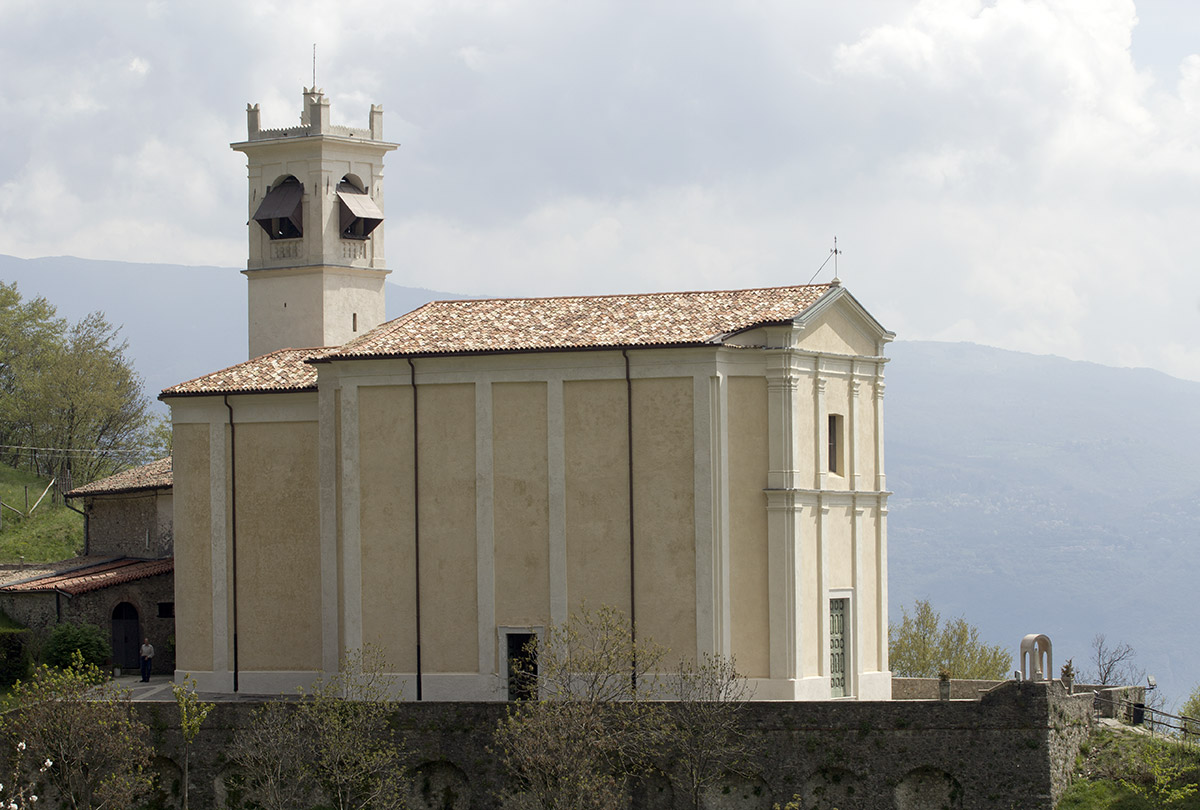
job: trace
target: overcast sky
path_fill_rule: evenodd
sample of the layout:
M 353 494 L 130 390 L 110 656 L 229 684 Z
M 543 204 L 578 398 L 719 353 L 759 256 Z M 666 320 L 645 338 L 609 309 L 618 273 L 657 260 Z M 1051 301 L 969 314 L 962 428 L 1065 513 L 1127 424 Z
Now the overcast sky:
M 1200 4 L 1189 0 L 943 0 L 594 2 L 213 0 L 160 2 L 5 0 L 0 5 L 0 252 L 23 257 L 55 255 L 240 267 L 246 256 L 244 157 L 227 146 L 245 138 L 245 103 L 260 103 L 265 128 L 295 123 L 317 43 L 317 83 L 331 97 L 333 122 L 365 127 L 371 102 L 384 104 L 386 137 L 402 144 L 387 162 L 388 263 L 396 283 L 457 292 L 506 295 L 579 294 L 778 285 L 809 282 L 838 236 L 840 278 L 887 327 L 908 339 L 964 340 L 1115 365 L 1143 365 L 1200 381 Z

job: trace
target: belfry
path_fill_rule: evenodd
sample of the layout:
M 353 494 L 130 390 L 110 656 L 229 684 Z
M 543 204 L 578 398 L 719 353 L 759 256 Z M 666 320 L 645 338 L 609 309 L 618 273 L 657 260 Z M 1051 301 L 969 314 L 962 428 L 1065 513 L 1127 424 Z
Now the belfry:
M 330 125 L 330 103 L 317 87 L 304 89 L 300 126 L 262 130 L 258 105 L 247 106 L 248 139 L 230 146 L 248 157 L 248 227 L 249 257 L 245 274 L 248 278 L 249 356 L 253 358 L 278 349 L 341 345 L 385 321 L 384 288 L 386 274 L 383 239 L 383 156 L 398 146 L 383 140 L 381 107 L 372 105 L 367 129 Z

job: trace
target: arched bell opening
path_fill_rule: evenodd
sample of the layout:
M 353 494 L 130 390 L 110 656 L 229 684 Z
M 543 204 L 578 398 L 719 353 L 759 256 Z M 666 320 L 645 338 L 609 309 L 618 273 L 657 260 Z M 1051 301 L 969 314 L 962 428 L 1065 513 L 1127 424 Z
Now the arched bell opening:
M 301 238 L 303 234 L 302 206 L 303 186 L 294 176 L 288 175 L 276 181 L 268 190 L 253 217 L 272 240 Z
M 356 175 L 345 175 L 337 185 L 337 195 L 339 203 L 341 238 L 365 240 L 382 223 L 383 214 L 374 201 L 367 193 L 361 180 Z

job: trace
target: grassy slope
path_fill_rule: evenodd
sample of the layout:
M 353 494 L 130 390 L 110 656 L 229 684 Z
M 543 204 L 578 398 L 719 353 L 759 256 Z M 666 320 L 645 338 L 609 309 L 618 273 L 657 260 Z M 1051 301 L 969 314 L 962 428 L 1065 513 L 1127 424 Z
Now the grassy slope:
M 1057 804 L 1057 810 L 1139 810 L 1165 806 L 1177 810 L 1200 810 L 1200 791 L 1169 804 L 1159 804 L 1121 782 L 1134 783 L 1152 791 L 1155 783 L 1164 789 L 1200 782 L 1200 746 L 1186 746 L 1151 738 L 1144 735 L 1098 728 L 1086 743 L 1077 766 L 1080 776 Z
M 3 509 L 3 527 L 0 531 L 0 563 L 16 563 L 23 555 L 25 562 L 47 562 L 73 557 L 83 547 L 83 517 L 64 506 L 51 503 L 52 495 L 48 494 L 30 518 L 24 518 L 8 509 Z M 22 511 L 25 509 L 25 486 L 29 488 L 29 505 L 33 505 L 45 489 L 49 481 L 0 464 L 0 500 Z

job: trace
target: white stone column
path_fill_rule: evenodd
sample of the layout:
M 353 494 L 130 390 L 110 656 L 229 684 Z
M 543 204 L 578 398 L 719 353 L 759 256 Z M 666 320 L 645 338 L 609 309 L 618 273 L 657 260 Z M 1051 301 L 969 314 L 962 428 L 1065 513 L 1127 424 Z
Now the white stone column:
M 338 503 L 337 456 L 338 438 L 336 430 L 338 391 L 333 382 L 321 380 L 322 373 L 319 369 L 318 409 L 319 417 L 318 429 L 320 481 L 319 486 L 320 558 L 321 585 L 322 669 L 326 675 L 337 673 L 340 661 L 338 547 Z
M 862 581 L 864 540 L 863 535 L 863 515 L 865 510 L 859 506 L 857 496 L 852 501 L 852 573 L 853 603 L 851 607 L 853 646 L 851 657 L 853 672 L 846 675 L 853 678 L 853 694 L 860 695 L 860 674 L 864 669 L 865 653 L 863 628 L 866 621 L 874 621 L 874 617 L 864 616 L 861 608 L 864 592 L 864 585 Z
M 794 490 L 767 490 L 768 530 L 768 582 L 770 651 L 769 662 L 769 678 L 794 680 L 801 677 L 801 652 L 806 637 L 801 619 L 801 608 L 803 596 L 801 585 L 801 506 Z
M 852 491 L 859 490 L 859 476 L 857 460 L 858 438 L 858 400 L 861 384 L 859 379 L 855 376 L 855 367 L 852 363 L 849 390 L 848 412 L 846 418 L 846 447 L 847 461 L 846 468 L 849 487 Z
M 767 350 L 766 372 L 768 399 L 768 488 L 774 490 L 795 489 L 798 485 L 794 422 L 799 380 L 793 352 L 786 350 Z
M 889 671 L 888 648 L 888 603 L 887 538 L 886 523 L 888 511 L 886 494 L 880 494 L 878 503 L 876 526 L 877 614 L 879 671 L 884 672 Z
M 818 490 L 824 490 L 827 484 L 828 464 L 828 419 L 826 401 L 826 379 L 822 376 L 824 371 L 822 361 L 819 357 L 816 361 L 816 371 L 813 382 L 814 390 L 814 417 L 815 421 L 814 434 L 815 439 L 814 456 L 814 476 L 813 487 Z
M 342 551 L 341 572 L 343 645 L 345 651 L 361 649 L 363 643 L 362 628 L 362 573 L 360 491 L 360 446 L 358 414 L 358 389 L 356 384 L 342 386 L 340 399 L 341 411 L 341 446 L 342 468 L 341 482 L 342 498 Z
M 548 477 L 548 548 L 550 619 L 553 624 L 564 625 L 568 618 L 565 494 L 565 440 L 563 390 L 563 378 L 551 376 L 547 381 L 547 455 Z
M 693 378 L 694 507 L 696 587 L 696 651 L 698 655 L 718 653 L 731 655 L 731 639 L 729 623 L 729 543 L 727 433 L 727 383 L 724 375 L 696 374 Z
M 231 433 L 225 421 L 215 417 L 210 424 L 209 468 L 211 521 L 210 525 L 212 589 L 212 670 L 214 678 L 219 682 L 228 681 L 224 691 L 232 691 L 232 673 L 229 654 L 230 634 L 230 575 L 228 562 L 230 551 L 228 527 L 230 522 L 229 505 L 230 482 L 228 454 Z
M 479 675 L 490 675 L 496 671 L 495 570 L 494 524 L 494 494 L 492 382 L 486 378 L 474 382 L 475 402 L 476 472 L 477 620 L 478 669 Z
M 886 479 L 884 469 L 884 427 L 883 404 L 885 384 L 882 378 L 882 366 L 878 368 L 874 389 L 875 441 L 875 464 L 876 476 L 875 489 L 881 492 L 886 490 Z

